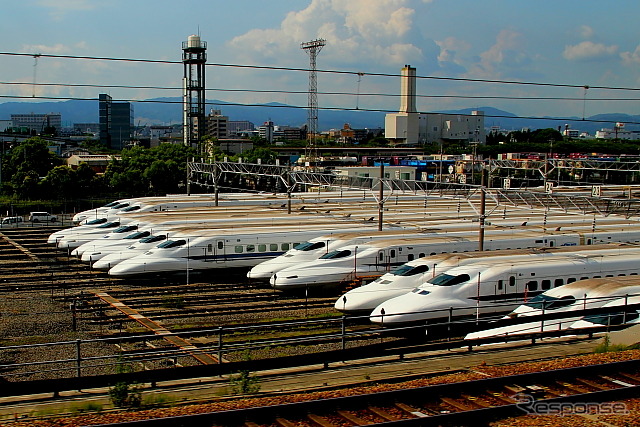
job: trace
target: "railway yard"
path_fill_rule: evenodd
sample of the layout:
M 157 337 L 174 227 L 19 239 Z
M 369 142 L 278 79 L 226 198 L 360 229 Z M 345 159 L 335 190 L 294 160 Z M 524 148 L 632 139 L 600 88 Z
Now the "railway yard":
M 640 425 L 640 370 L 638 349 L 592 355 L 594 348 L 602 342 L 602 334 L 567 335 L 471 347 L 456 335 L 426 340 L 421 329 L 392 333 L 370 323 L 368 317 L 346 316 L 334 309 L 334 302 L 350 284 L 330 289 L 299 289 L 286 293 L 246 278 L 246 270 L 220 269 L 202 274 L 168 275 L 147 278 L 115 277 L 81 262 L 68 252 L 46 243 L 49 235 L 62 227 L 53 224 L 0 229 L 0 368 L 3 391 L 0 395 L 0 424 L 68 426 L 119 423 L 126 426 L 144 419 L 150 425 L 344 426 L 377 424 L 396 425 L 633 425 Z M 137 411 L 112 408 L 108 388 L 125 375 L 140 386 L 144 407 Z M 558 226 L 550 216 L 528 212 L 528 227 L 548 228 L 596 227 L 586 218 Z M 236 395 L 231 380 L 239 372 L 250 372 L 259 382 L 259 393 Z M 630 223 L 625 219 L 607 218 L 611 227 Z M 585 413 L 580 412 L 582 402 L 600 402 Z M 460 216 L 466 212 L 459 204 L 446 208 Z M 561 407 L 563 414 L 543 411 Z M 389 212 L 393 221 L 403 216 Z

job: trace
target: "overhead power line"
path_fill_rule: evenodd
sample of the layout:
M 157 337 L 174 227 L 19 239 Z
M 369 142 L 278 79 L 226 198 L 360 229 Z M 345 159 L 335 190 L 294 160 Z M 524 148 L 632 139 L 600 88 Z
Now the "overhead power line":
M 155 86 L 121 85 L 88 84 L 70 83 L 41 83 L 19 82 L 0 82 L 0 85 L 33 86 L 46 86 L 80 88 L 115 89 L 127 89 L 181 91 L 181 87 L 173 86 Z M 487 95 L 450 95 L 440 94 L 424 95 L 416 94 L 415 96 L 419 98 L 448 99 L 448 98 L 461 99 L 491 99 L 514 100 L 541 100 L 578 101 L 585 102 L 584 97 L 556 97 L 534 96 L 509 96 Z M 213 92 L 253 93 L 276 94 L 307 95 L 308 91 L 262 89 L 240 89 L 218 88 L 206 88 L 207 91 Z M 361 92 L 320 92 L 319 90 L 318 95 L 339 96 L 363 96 L 399 98 L 401 94 Z M 620 98 L 603 97 L 599 98 L 591 98 L 586 100 L 587 102 L 596 101 L 640 101 L 640 98 Z
M 497 84 L 520 85 L 538 86 L 562 88 L 596 89 L 607 90 L 640 91 L 640 88 L 606 86 L 579 84 L 568 84 L 541 82 L 535 82 L 504 80 L 482 79 L 437 76 L 415 76 L 419 79 L 424 79 L 445 81 L 468 82 Z M 22 57 L 33 57 L 36 55 L 41 58 L 93 60 L 162 64 L 182 64 L 181 61 L 126 58 L 69 55 L 21 53 L 15 52 L 0 52 L 0 55 Z M 254 69 L 284 71 L 291 71 L 310 72 L 309 68 L 267 66 L 257 65 L 214 63 L 206 63 L 205 66 L 220 67 L 225 67 L 245 69 Z M 318 69 L 318 73 L 344 74 L 357 76 L 400 77 L 400 74 L 392 73 L 381 73 L 357 71 Z

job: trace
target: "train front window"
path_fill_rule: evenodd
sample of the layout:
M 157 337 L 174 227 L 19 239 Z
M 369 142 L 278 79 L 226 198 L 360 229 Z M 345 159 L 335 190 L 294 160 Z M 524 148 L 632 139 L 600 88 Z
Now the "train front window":
M 155 236 L 152 236 L 146 237 L 140 240 L 140 243 L 153 243 L 161 241 L 166 239 L 167 237 L 164 235 L 159 235 Z
M 93 225 L 102 224 L 108 221 L 107 220 L 106 218 L 97 218 L 99 219 L 94 219 L 85 223 L 88 225 Z
M 470 276 L 467 274 L 462 274 L 454 276 L 446 273 L 442 273 L 427 281 L 427 283 L 438 286 L 452 286 L 460 284 L 465 282 L 469 280 Z
M 137 229 L 137 226 L 120 226 L 113 231 L 113 233 L 123 233 L 132 231 Z
M 118 222 L 109 222 L 98 226 L 97 228 L 103 229 L 106 228 L 111 228 L 119 226 L 121 224 Z
M 130 206 L 128 207 L 123 209 L 122 211 L 125 212 L 130 212 L 138 210 L 142 207 L 139 206 Z
M 570 295 L 567 295 L 560 298 L 541 294 L 536 296 L 529 301 L 524 305 L 535 309 L 539 309 L 552 310 L 568 306 L 576 302 L 576 298 Z
M 164 242 L 157 245 L 157 248 L 161 248 L 166 249 L 177 247 L 186 244 L 186 241 L 181 239 L 182 240 L 168 240 Z
M 429 266 L 425 265 L 412 266 L 405 264 L 390 272 L 394 275 L 399 276 L 411 276 L 423 273 L 429 271 Z
M 593 315 L 589 316 L 585 316 L 583 320 L 590 322 L 595 324 L 608 326 L 621 325 L 628 322 L 638 319 L 639 315 L 637 311 L 631 311 L 626 313 L 622 312 L 618 312 L 603 314 Z
M 135 232 L 123 238 L 126 239 L 131 239 L 129 240 L 136 239 L 140 239 L 146 237 L 150 235 L 150 232 L 148 231 L 138 231 L 140 232 Z
M 346 257 L 352 254 L 350 250 L 335 250 L 321 256 L 320 259 L 334 259 Z
M 309 251 L 322 248 L 325 247 L 325 242 L 304 242 L 294 247 L 294 249 L 301 251 Z

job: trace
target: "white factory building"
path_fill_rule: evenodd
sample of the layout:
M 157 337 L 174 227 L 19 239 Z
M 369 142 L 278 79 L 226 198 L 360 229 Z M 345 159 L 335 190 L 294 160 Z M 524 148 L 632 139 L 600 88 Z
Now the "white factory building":
M 472 111 L 471 115 L 428 113 L 418 113 L 416 106 L 416 69 L 405 64 L 401 72 L 401 99 L 399 112 L 385 115 L 385 137 L 396 144 L 416 145 L 431 144 L 439 144 L 443 142 L 457 142 L 464 143 L 475 142 L 486 143 L 483 111 Z

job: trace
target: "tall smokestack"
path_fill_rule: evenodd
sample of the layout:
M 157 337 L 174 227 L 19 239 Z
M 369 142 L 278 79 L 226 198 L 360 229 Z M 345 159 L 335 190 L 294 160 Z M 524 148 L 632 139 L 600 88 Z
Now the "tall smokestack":
M 401 71 L 401 94 L 400 113 L 416 113 L 416 68 L 411 67 L 410 65 L 405 65 Z

